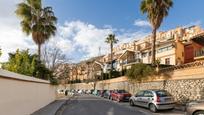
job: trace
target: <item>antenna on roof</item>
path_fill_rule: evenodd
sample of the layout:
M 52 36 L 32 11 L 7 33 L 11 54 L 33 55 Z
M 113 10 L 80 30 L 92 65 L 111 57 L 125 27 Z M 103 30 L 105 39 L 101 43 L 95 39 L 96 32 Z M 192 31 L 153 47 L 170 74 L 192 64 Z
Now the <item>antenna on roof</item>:
M 99 49 L 98 56 L 102 55 L 101 54 L 101 47 L 99 45 Z

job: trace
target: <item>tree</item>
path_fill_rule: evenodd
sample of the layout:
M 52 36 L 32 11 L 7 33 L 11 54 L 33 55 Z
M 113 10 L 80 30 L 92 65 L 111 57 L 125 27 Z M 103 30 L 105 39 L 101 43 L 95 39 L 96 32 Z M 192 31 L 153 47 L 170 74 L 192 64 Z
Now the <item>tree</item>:
M 110 44 L 110 48 L 111 52 L 110 55 L 111 53 L 111 65 L 110 78 L 112 77 L 113 65 L 113 45 L 117 43 L 118 41 L 119 40 L 115 39 L 115 35 L 113 34 L 109 34 L 108 37 L 107 37 L 105 42 L 109 44 Z
M 15 12 L 17 16 L 21 18 L 21 22 L 20 22 L 22 29 L 22 31 L 28 35 L 30 35 L 31 33 L 34 42 L 38 45 L 38 60 L 40 63 L 41 49 L 41 45 L 45 43 L 52 35 L 54 36 L 56 32 L 56 23 L 57 19 L 55 16 L 53 10 L 52 12 L 52 7 L 44 7 L 43 9 L 42 5 L 41 0 L 26 0 L 23 2 L 18 4 Z
M 53 71 L 57 68 L 58 65 L 62 64 L 67 63 L 67 61 L 71 60 L 69 59 L 67 59 L 65 54 L 63 54 L 63 52 L 57 47 L 53 46 L 51 47 L 47 45 L 45 45 L 43 49 L 42 56 L 42 60 L 43 62 L 47 67 L 48 68 Z
M 37 55 L 34 54 L 34 55 L 29 54 L 29 50 L 18 51 L 20 50 L 18 48 L 15 53 L 9 53 L 9 61 L 5 63 L 4 62 L 2 68 L 10 71 L 26 75 L 33 76 L 34 76 L 34 72 L 36 68 L 36 59 Z
M 147 17 L 152 27 L 152 65 L 155 65 L 155 55 L 156 49 L 155 45 L 156 39 L 156 34 L 157 30 L 160 26 L 163 20 L 168 14 L 169 9 L 173 6 L 173 4 L 172 0 L 142 0 L 141 2 L 140 9 L 143 14 L 147 14 Z

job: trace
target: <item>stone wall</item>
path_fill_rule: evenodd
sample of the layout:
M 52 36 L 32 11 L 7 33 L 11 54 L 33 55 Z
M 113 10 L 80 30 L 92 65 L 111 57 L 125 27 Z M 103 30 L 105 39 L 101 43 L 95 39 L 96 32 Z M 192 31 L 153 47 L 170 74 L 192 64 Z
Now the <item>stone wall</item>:
M 111 84 L 111 86 L 114 90 L 115 87 L 119 89 L 125 89 L 129 91 L 130 93 L 134 94 L 139 91 L 141 90 L 152 89 L 164 89 L 166 90 L 173 95 L 176 101 L 181 102 L 187 102 L 191 100 L 199 100 L 204 99 L 204 79 L 189 79 L 185 80 L 173 80 L 159 81 L 151 82 L 141 83 L 137 83 L 123 82 L 115 83 Z
M 200 67 L 194 67 L 183 69 L 173 71 L 157 76 L 151 76 L 149 80 L 144 81 L 141 83 L 137 83 L 130 81 L 125 77 L 116 78 L 114 79 L 97 82 L 96 89 L 112 89 L 110 90 L 117 89 L 124 89 L 128 91 L 133 94 L 137 93 L 139 90 L 154 89 L 164 89 L 171 93 L 178 102 L 186 102 L 192 100 L 197 100 L 204 99 L 204 66 Z M 68 84 L 66 87 L 69 89 L 93 89 L 93 83 L 82 83 L 78 84 Z

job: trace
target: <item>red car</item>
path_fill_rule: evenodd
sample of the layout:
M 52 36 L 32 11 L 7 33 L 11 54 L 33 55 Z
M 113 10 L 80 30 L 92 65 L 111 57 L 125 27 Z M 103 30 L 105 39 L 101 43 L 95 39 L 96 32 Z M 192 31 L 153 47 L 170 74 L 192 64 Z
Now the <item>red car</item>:
M 115 100 L 119 102 L 122 101 L 129 101 L 129 99 L 131 96 L 131 94 L 124 90 L 114 90 L 111 94 L 111 100 Z

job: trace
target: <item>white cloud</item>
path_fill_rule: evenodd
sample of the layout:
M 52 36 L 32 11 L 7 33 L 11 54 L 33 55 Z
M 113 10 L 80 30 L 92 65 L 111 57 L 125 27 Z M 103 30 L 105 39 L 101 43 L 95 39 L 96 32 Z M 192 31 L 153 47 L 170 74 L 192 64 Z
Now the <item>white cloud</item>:
M 150 23 L 148 21 L 139 19 L 136 19 L 134 22 L 135 27 L 136 26 L 143 27 L 151 27 Z
M 64 49 L 65 53 L 70 56 L 74 57 L 76 55 L 72 55 L 75 54 L 82 55 L 79 60 L 80 60 L 96 56 L 99 54 L 99 46 L 101 49 L 101 54 L 105 54 L 109 52 L 109 45 L 105 43 L 105 39 L 110 33 L 114 33 L 117 29 L 115 29 L 110 26 L 105 26 L 102 28 L 98 28 L 95 26 L 91 24 L 83 22 L 78 20 L 78 21 L 65 22 L 64 25 L 59 26 L 58 33 L 58 34 L 52 41 L 56 44 L 60 44 L 61 42 L 61 45 L 57 45 L 63 49 Z M 120 33 L 116 34 L 116 39 L 119 39 L 119 43 L 123 43 L 130 42 L 130 41 L 144 37 L 148 33 L 141 31 L 133 32 L 131 31 L 129 32 L 122 29 L 123 30 L 121 33 L 121 29 L 118 29 Z
M 59 36 L 63 38 L 63 40 L 69 42 L 68 46 L 69 45 L 71 45 L 67 51 L 69 51 L 69 54 L 76 52 L 84 54 L 82 58 L 86 58 L 90 57 L 97 56 L 99 51 L 98 50 L 100 46 L 102 50 L 102 53 L 105 53 L 107 48 L 107 46 L 104 41 L 105 41 L 105 37 L 110 33 L 113 33 L 112 29 L 108 28 L 98 28 L 91 24 L 86 23 L 81 21 L 73 21 L 71 22 L 65 22 L 65 24 L 59 27 Z
M 129 32 L 124 29 L 120 29 L 114 28 L 110 25 L 104 25 L 104 27 L 99 28 L 92 24 L 86 23 L 82 21 L 72 21 L 70 22 L 66 22 L 62 24 L 57 25 L 58 29 L 58 31 L 55 37 L 51 38 L 48 43 L 51 46 L 55 45 L 55 46 L 59 48 L 70 58 L 74 58 L 75 61 L 81 60 L 87 58 L 94 57 L 92 56 L 97 56 L 99 52 L 99 46 L 101 49 L 101 54 L 105 54 L 109 52 L 109 45 L 104 42 L 108 34 L 113 33 L 117 33 L 118 31 L 118 34 L 116 34 L 116 38 L 119 39 L 120 43 L 128 42 L 139 37 L 143 37 L 146 33 L 141 31 L 135 32 Z M 9 0 L 5 1 L 1 0 L 0 3 L 0 36 L 1 34 L 0 43 L 0 48 L 2 48 L 2 52 L 3 52 L 2 56 L 0 58 L 0 62 L 4 61 L 3 62 L 8 60 L 8 53 L 13 52 L 15 52 L 17 48 L 22 49 L 30 49 L 32 53 L 36 53 L 37 51 L 37 46 L 32 40 L 31 36 L 26 36 L 21 30 L 20 23 L 19 25 L 19 20 L 14 13 L 16 6 L 17 3 L 23 1 L 21 0 Z
M 201 25 L 203 23 L 199 20 L 193 22 L 191 22 L 188 24 L 182 27 L 185 27 L 183 28 L 188 27 L 196 25 Z
M 20 27 L 19 21 L 15 15 L 14 10 L 15 12 L 16 5 L 17 3 L 23 1 L 21 0 L 9 0 L 5 1 L 1 0 L 0 3 L 0 36 L 1 34 L 0 43 L 0 48 L 1 48 L 3 53 L 1 57 L 0 56 L 0 61 L 7 61 L 8 57 L 8 53 L 16 51 L 16 49 L 27 49 L 27 48 L 31 49 L 32 52 L 36 47 L 31 38 L 32 37 L 28 37 L 23 34 Z

